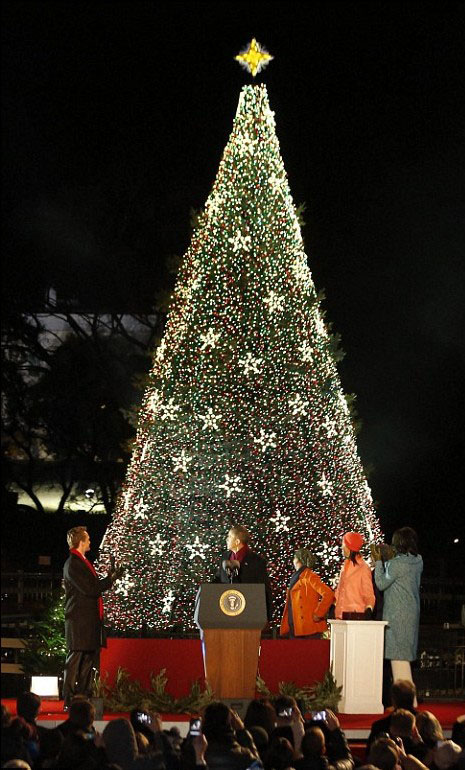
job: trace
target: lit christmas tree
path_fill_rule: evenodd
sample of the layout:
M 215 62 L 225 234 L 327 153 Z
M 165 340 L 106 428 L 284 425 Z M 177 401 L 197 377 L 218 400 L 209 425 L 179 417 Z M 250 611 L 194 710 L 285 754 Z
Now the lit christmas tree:
M 149 385 L 143 399 L 135 447 L 117 510 L 102 544 L 100 566 L 107 567 L 111 553 L 128 569 L 106 601 L 107 621 L 115 630 L 193 628 L 194 597 L 200 583 L 212 580 L 230 525 L 240 522 L 252 532 L 252 548 L 267 557 L 274 596 L 274 620 L 280 618 L 295 548 L 307 546 L 319 557 L 319 573 L 324 580 L 333 580 L 341 564 L 340 540 L 346 530 L 358 530 L 370 541 L 381 537 L 370 492 L 358 455 L 348 405 L 340 384 L 334 358 L 334 340 L 326 330 L 308 265 L 296 212 L 289 189 L 265 85 L 243 87 L 231 135 L 201 221 L 183 261 L 163 339 L 156 352 Z

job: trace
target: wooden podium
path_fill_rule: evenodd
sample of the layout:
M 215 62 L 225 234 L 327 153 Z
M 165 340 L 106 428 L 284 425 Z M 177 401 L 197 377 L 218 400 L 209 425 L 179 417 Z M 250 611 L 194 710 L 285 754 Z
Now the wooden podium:
M 267 621 L 265 589 L 263 584 L 202 584 L 196 597 L 195 621 L 201 632 L 205 677 L 209 685 L 217 698 L 255 698 L 255 693 L 261 632 Z

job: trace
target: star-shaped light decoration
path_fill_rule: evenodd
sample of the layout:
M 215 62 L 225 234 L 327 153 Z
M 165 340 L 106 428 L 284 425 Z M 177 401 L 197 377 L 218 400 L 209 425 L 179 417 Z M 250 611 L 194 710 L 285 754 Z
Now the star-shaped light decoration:
M 168 541 L 166 539 L 162 539 L 158 532 L 154 540 L 149 541 L 149 547 L 150 545 L 152 555 L 162 555 L 164 551 L 164 547 Z
M 228 239 L 229 243 L 231 243 L 234 254 L 235 253 L 242 250 L 246 251 L 250 249 L 251 245 L 251 237 L 248 235 L 243 235 L 240 229 L 237 229 L 233 237 Z
M 186 451 L 182 448 L 181 454 L 172 456 L 173 466 L 173 471 L 175 472 L 180 471 L 187 474 L 188 468 L 188 464 L 193 461 L 193 457 L 188 455 Z
M 159 390 L 154 390 L 149 400 L 150 407 L 154 415 L 158 414 L 159 411 L 162 405 L 162 396 Z
M 230 476 L 227 472 L 225 475 L 225 482 L 218 487 L 225 489 L 226 497 L 229 498 L 233 493 L 242 491 L 240 484 L 242 479 L 238 476 Z
M 239 53 L 235 58 L 241 65 L 244 68 L 255 77 L 274 57 L 270 55 L 262 45 L 257 42 L 255 37 L 244 50 Z
M 273 522 L 275 525 L 275 532 L 281 532 L 279 531 L 286 532 L 290 530 L 287 524 L 290 519 L 290 517 L 283 514 L 277 509 L 274 517 L 270 518 L 270 522 Z
M 274 432 L 267 433 L 263 428 L 260 428 L 260 437 L 253 437 L 253 441 L 260 446 L 263 453 L 269 448 L 276 448 L 276 433 Z
M 167 614 L 171 612 L 172 605 L 174 601 L 175 597 L 175 595 L 171 589 L 170 589 L 167 594 L 163 597 L 162 601 L 163 601 L 162 613 Z
M 146 511 L 150 510 L 150 506 L 144 503 L 144 499 L 142 495 L 138 503 L 134 510 L 138 512 L 134 514 L 134 519 L 140 519 L 145 520 L 149 517 L 146 515 Z
M 162 404 L 160 408 L 160 416 L 163 421 L 168 420 L 174 421 L 176 414 L 179 411 L 180 407 L 174 403 L 174 399 L 175 398 L 171 397 L 166 404 Z
M 307 399 L 303 399 L 299 393 L 297 393 L 288 399 L 288 403 L 293 415 L 303 416 L 307 414 L 309 403 Z
M 116 583 L 115 593 L 119 594 L 128 599 L 128 596 L 135 584 L 131 579 L 130 576 L 126 575 L 122 579 L 118 580 L 117 585 Z
M 322 563 L 326 566 L 330 565 L 332 563 L 337 563 L 340 559 L 340 546 L 338 545 L 331 544 L 325 541 L 322 544 L 318 550 L 315 550 L 315 554 L 321 559 Z
M 333 492 L 333 483 L 331 480 L 327 479 L 325 474 L 323 471 L 320 481 L 317 482 L 317 486 L 318 486 L 323 497 L 332 496 Z
M 185 548 L 189 551 L 189 555 L 190 559 L 199 558 L 205 560 L 206 557 L 204 553 L 210 549 L 210 545 L 200 542 L 199 536 L 197 536 L 192 544 L 186 544 Z
M 245 375 L 248 375 L 250 373 L 259 374 L 261 368 L 263 364 L 263 359 L 259 357 L 255 357 L 251 352 L 247 352 L 244 357 L 238 359 L 238 363 L 243 369 Z
M 216 414 L 211 407 L 208 406 L 206 414 L 203 415 L 199 414 L 198 417 L 203 423 L 203 430 L 207 430 L 210 428 L 213 430 L 218 430 L 219 426 L 219 422 L 222 418 L 222 414 Z
M 311 362 L 312 358 L 312 348 L 308 340 L 304 340 L 304 342 L 300 345 L 301 357 L 302 361 L 307 363 Z
M 337 436 L 337 429 L 335 421 L 331 419 L 327 416 L 321 425 L 321 429 L 325 430 L 327 437 L 330 438 Z
M 200 351 L 204 351 L 208 348 L 214 349 L 221 335 L 221 332 L 215 332 L 214 327 L 209 327 L 208 331 L 199 335 L 202 343 L 200 347 Z
M 163 339 L 157 349 L 155 355 L 155 359 L 160 362 L 163 361 L 165 353 L 166 346 L 166 342 L 165 339 Z
M 274 290 L 270 290 L 267 298 L 262 301 L 266 304 L 270 313 L 278 312 L 282 312 L 284 308 L 284 296 L 277 294 Z

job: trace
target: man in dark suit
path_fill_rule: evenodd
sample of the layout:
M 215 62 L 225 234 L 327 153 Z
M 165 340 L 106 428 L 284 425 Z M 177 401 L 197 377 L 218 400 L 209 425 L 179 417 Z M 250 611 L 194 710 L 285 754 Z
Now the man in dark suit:
M 103 611 L 102 593 L 111 587 L 113 583 L 122 573 L 121 569 L 112 568 L 106 577 L 99 578 L 93 566 L 85 555 L 90 549 L 90 539 L 86 527 L 75 527 L 68 531 L 67 536 L 70 553 L 63 570 L 65 594 L 65 633 L 68 652 L 65 665 L 63 689 L 65 709 L 69 708 L 72 698 L 78 694 L 91 697 L 94 671 L 99 669 L 100 648 L 104 646 Z
M 226 543 L 228 551 L 222 555 L 215 582 L 222 583 L 263 583 L 265 587 L 268 620 L 271 620 L 272 602 L 271 589 L 265 559 L 250 549 L 249 545 L 250 537 L 248 530 L 243 525 L 235 525 L 229 531 Z

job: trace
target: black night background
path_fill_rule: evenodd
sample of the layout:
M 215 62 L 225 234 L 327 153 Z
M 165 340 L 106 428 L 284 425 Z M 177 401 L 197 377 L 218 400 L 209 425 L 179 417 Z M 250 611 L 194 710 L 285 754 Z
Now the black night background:
M 386 537 L 401 525 L 417 528 L 423 554 L 438 552 L 458 561 L 464 543 L 463 464 L 464 267 L 463 178 L 465 164 L 463 89 L 465 64 L 464 3 L 370 2 L 168 3 L 164 2 L 15 2 L 3 3 L 3 315 L 38 309 L 48 286 L 96 311 L 135 311 L 149 307 L 157 290 L 171 283 L 165 267 L 168 256 L 184 254 L 190 238 L 189 211 L 204 206 L 230 131 L 241 86 L 251 80 L 233 58 L 253 36 L 276 57 L 257 80 L 266 82 L 294 202 L 306 202 L 304 238 L 316 289 L 325 289 L 327 317 L 341 335 L 346 356 L 339 368 L 345 392 L 354 392 L 363 426 L 357 442 L 365 466 L 373 468 L 369 480 Z

